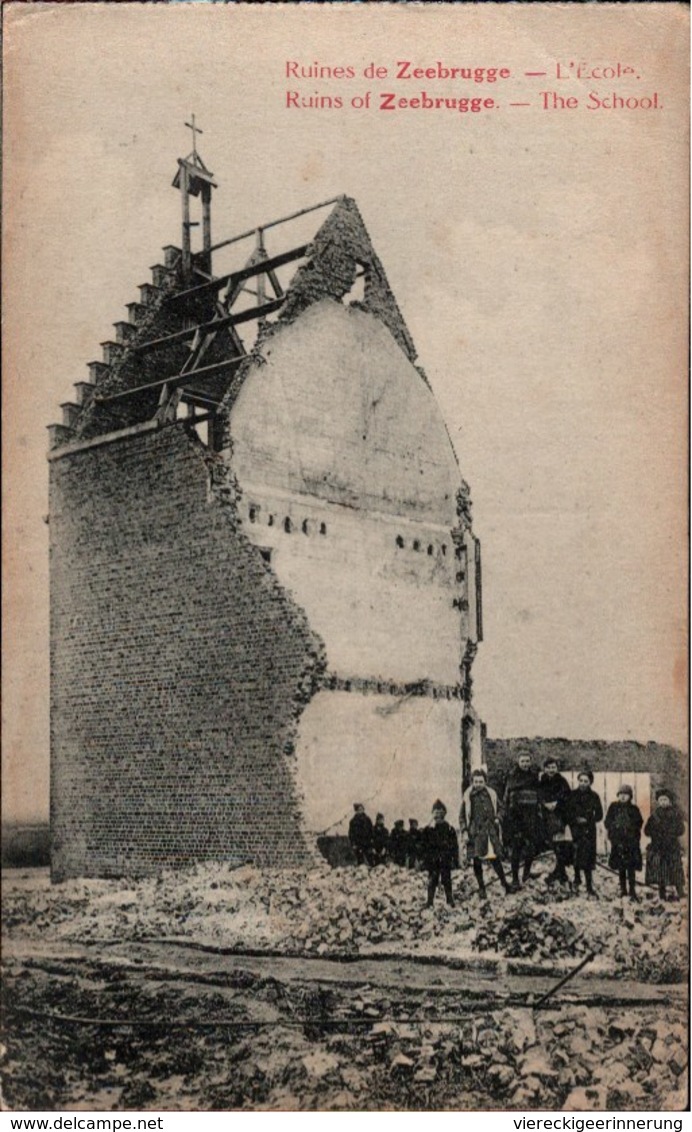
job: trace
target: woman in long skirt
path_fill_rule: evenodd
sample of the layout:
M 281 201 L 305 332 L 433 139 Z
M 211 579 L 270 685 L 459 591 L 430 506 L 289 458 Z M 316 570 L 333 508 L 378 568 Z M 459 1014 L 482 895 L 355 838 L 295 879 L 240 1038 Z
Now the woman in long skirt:
M 645 835 L 651 839 L 647 853 L 646 874 L 646 883 L 658 887 L 660 899 L 665 900 L 668 885 L 674 887 L 678 898 L 682 898 L 684 891 L 684 878 L 680 840 L 685 828 L 684 820 L 678 809 L 674 806 L 670 793 L 660 789 L 657 793 L 657 804 L 644 828 Z

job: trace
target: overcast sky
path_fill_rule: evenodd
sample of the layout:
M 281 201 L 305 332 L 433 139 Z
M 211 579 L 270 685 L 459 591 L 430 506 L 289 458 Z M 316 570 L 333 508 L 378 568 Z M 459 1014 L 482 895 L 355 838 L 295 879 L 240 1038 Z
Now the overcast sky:
M 48 695 L 47 432 L 92 360 L 168 243 L 180 243 L 179 199 L 170 182 L 191 141 L 183 124 L 193 111 L 204 131 L 199 150 L 218 180 L 213 219 L 215 240 L 343 192 L 356 198 L 438 399 L 474 501 L 474 527 L 483 544 L 484 638 L 475 667 L 475 702 L 492 736 L 534 735 L 664 741 L 686 748 L 686 604 L 687 10 L 677 5 L 239 6 L 114 4 L 15 5 L 5 27 L 5 404 L 5 808 L 10 817 L 46 816 L 48 792 Z M 286 80 L 285 61 L 362 69 L 372 62 L 393 68 L 400 58 L 424 66 L 508 67 L 512 78 L 492 84 L 427 80 Z M 307 96 L 380 94 L 493 97 L 500 107 L 480 112 L 287 108 L 287 89 Z M 603 82 L 556 78 L 556 63 L 633 66 L 633 73 Z M 587 110 L 588 91 L 658 99 L 655 109 Z M 545 88 L 580 100 L 575 109 L 544 111 L 538 93 Z M 269 252 L 286 246 L 269 232 Z

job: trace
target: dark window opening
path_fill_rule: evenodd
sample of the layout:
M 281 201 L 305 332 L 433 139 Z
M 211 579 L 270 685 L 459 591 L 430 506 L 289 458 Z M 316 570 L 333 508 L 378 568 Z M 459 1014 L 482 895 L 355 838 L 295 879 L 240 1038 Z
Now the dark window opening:
M 284 520 L 284 531 L 287 533 L 291 533 L 292 529 L 292 523 L 290 517 L 286 517 Z
M 462 571 L 460 571 L 456 573 L 456 580 L 458 583 L 463 582 L 465 578 L 465 573 Z
M 260 548 L 260 554 L 264 561 L 271 564 L 272 551 L 270 548 Z
M 405 546 L 403 537 L 399 535 L 399 536 L 396 537 L 396 543 L 397 547 L 402 548 Z
M 442 544 L 441 547 L 441 551 L 443 555 L 446 555 L 447 549 L 447 548 L 446 544 Z
M 268 518 L 268 526 L 273 526 L 274 524 L 274 515 L 269 513 Z
M 327 533 L 327 528 L 326 523 L 322 522 L 320 525 L 320 527 L 319 531 L 320 535 L 326 535 Z
M 252 523 L 256 522 L 257 518 L 257 507 L 251 506 L 249 509 L 249 518 Z
M 309 533 L 308 526 L 308 520 L 304 518 L 301 528 L 303 533 L 307 535 Z
M 417 540 L 414 540 L 412 545 L 414 551 L 419 551 L 420 549 L 420 541 L 416 539 Z
M 462 558 L 464 553 L 464 549 L 461 547 L 456 547 L 455 551 L 455 555 L 457 559 L 461 559 Z
M 432 556 L 434 552 L 434 548 L 433 544 L 429 544 L 427 548 L 427 555 Z

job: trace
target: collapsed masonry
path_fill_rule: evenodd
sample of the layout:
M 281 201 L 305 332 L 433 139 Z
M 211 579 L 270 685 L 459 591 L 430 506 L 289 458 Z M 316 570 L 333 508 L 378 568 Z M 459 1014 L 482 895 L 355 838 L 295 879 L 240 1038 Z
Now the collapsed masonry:
M 194 149 L 175 175 L 183 206 L 182 248 L 170 247 L 103 349 L 103 361 L 89 363 L 90 381 L 76 383 L 76 402 L 63 405 L 63 424 L 50 426 L 51 640 L 51 808 L 53 877 L 133 875 L 210 858 L 274 865 L 306 861 L 319 834 L 344 832 L 354 798 L 395 817 L 427 816 L 433 797 L 443 796 L 453 814 L 459 803 L 464 770 L 481 759 L 480 724 L 471 705 L 471 668 L 481 630 L 479 545 L 471 529 L 470 499 L 446 430 L 408 332 L 354 201 L 343 197 L 284 219 L 288 221 L 331 207 L 313 238 L 270 255 L 265 243 L 267 229 L 290 230 L 281 220 L 218 245 L 211 245 L 211 176 Z M 211 257 L 249 237 L 256 243 L 243 267 L 212 276 Z M 191 252 L 190 204 L 198 196 L 203 207 L 203 249 Z

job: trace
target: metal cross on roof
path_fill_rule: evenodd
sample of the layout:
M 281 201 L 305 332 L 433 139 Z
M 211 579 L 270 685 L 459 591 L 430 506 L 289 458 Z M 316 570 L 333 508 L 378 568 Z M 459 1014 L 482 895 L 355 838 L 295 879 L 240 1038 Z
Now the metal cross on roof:
M 185 127 L 190 128 L 193 134 L 193 157 L 197 158 L 196 141 L 196 135 L 204 133 L 196 124 L 194 112 L 191 116 L 191 123 L 185 122 Z

